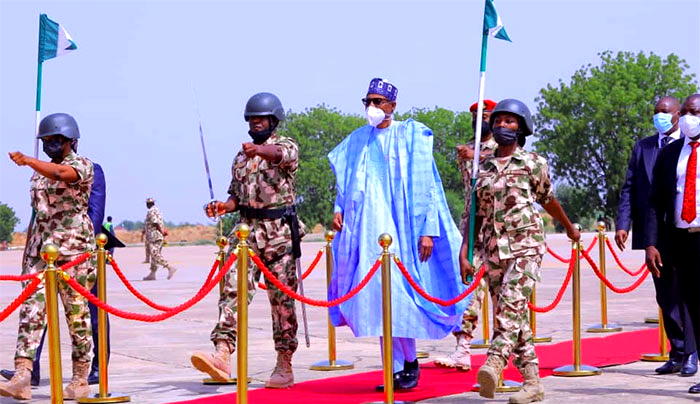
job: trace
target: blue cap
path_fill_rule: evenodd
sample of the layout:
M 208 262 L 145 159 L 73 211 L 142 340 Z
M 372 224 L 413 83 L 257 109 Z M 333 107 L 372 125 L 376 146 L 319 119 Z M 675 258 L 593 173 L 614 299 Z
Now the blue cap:
M 387 82 L 380 78 L 373 78 L 370 82 L 367 94 L 378 94 L 384 96 L 391 101 L 395 101 L 397 96 L 398 89 L 391 83 Z

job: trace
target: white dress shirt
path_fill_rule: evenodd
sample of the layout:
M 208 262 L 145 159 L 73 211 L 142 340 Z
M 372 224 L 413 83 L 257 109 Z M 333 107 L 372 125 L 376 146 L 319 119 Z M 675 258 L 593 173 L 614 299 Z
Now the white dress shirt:
M 666 135 L 659 133 L 658 140 L 658 147 L 660 150 L 663 146 L 662 139 L 667 136 L 671 138 L 671 139 L 668 144 L 669 144 L 676 140 L 680 139 L 681 135 L 680 129 L 677 129 L 677 130 L 670 134 Z
M 675 219 L 675 226 L 679 228 L 700 227 L 700 147 L 695 151 L 698 155 L 698 166 L 696 170 L 696 217 L 692 222 L 688 223 L 681 219 L 681 216 L 685 186 L 687 166 L 692 148 L 689 144 L 692 140 L 685 135 L 683 139 L 683 146 L 680 153 L 677 166 L 676 196 L 674 213 Z M 700 138 L 696 140 L 700 142 Z

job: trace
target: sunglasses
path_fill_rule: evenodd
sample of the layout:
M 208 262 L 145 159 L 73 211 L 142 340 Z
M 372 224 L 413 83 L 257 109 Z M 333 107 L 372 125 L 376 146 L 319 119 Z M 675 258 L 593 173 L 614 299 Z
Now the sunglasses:
M 381 98 L 362 98 L 362 102 L 366 107 L 372 104 L 375 106 L 379 106 L 385 102 L 389 102 L 389 100 Z

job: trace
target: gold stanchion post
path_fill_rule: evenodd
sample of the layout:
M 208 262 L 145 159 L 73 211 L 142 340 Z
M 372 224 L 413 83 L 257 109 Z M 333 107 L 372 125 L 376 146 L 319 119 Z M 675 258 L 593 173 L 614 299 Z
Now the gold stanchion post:
M 223 236 L 217 237 L 216 244 L 220 250 L 217 253 L 217 259 L 220 270 L 225 265 L 226 257 L 225 249 L 228 244 L 228 239 Z M 202 383 L 206 385 L 228 385 L 237 383 L 237 378 L 233 378 L 229 377 L 224 381 L 220 380 L 216 380 L 212 378 L 206 378 L 202 380 Z M 219 292 L 220 296 L 224 294 L 225 280 L 223 277 L 219 283 Z
M 659 351 L 658 353 L 651 353 L 642 355 L 641 358 L 642 361 L 653 362 L 664 362 L 669 360 L 668 341 L 667 336 L 665 332 L 665 327 L 661 310 L 659 307 Z
M 238 239 L 237 278 L 238 307 L 237 308 L 237 338 L 238 342 L 237 357 L 237 379 L 248 380 L 248 289 L 249 267 L 249 251 L 247 241 L 250 234 L 250 229 L 248 225 L 241 223 L 235 228 L 235 234 Z M 248 404 L 248 383 L 237 383 L 237 404 Z
M 332 323 L 329 316 L 327 325 L 328 329 L 328 360 L 321 361 L 317 362 L 310 366 L 310 370 L 327 371 L 354 369 L 354 364 L 346 360 L 337 359 L 336 354 L 336 339 L 335 328 Z M 335 232 L 331 231 L 327 231 L 325 234 L 326 245 L 325 246 L 327 287 L 330 286 L 333 270 L 332 242 L 335 236 Z
M 573 364 L 554 369 L 553 375 L 567 377 L 577 377 L 598 375 L 602 374 L 601 370 L 595 367 L 581 364 L 581 326 L 580 318 L 581 314 L 580 305 L 581 301 L 580 288 L 580 256 L 582 248 L 580 242 L 572 242 L 572 247 L 575 251 L 574 260 L 575 258 L 575 265 L 573 275 L 572 295 L 573 311 Z M 580 230 L 580 225 L 576 225 Z
M 481 316 L 482 330 L 482 339 L 473 341 L 470 348 L 480 349 L 485 348 L 490 348 L 490 340 L 489 317 L 489 298 L 490 292 L 487 284 L 485 282 L 483 288 L 484 292 L 482 302 L 482 312 Z
M 110 394 L 108 386 L 108 360 L 107 337 L 107 314 L 103 309 L 98 307 L 98 351 L 99 373 L 99 393 L 92 397 L 78 398 L 77 403 L 115 403 L 130 402 L 130 396 L 116 394 Z M 107 302 L 106 279 L 106 252 L 104 247 L 107 242 L 107 235 L 101 233 L 96 237 L 97 251 L 97 275 L 98 297 L 103 302 Z
M 600 284 L 600 297 L 601 319 L 601 323 L 594 325 L 586 330 L 587 332 L 594 333 L 605 333 L 622 331 L 622 327 L 615 324 L 608 324 L 607 301 L 607 288 L 604 282 L 601 279 Z M 604 221 L 599 221 L 597 227 L 598 233 L 599 255 L 599 269 L 603 276 L 606 276 L 606 249 L 605 251 L 607 237 L 605 232 L 606 228 Z
M 46 262 L 47 266 L 44 274 L 46 307 L 48 330 L 49 348 L 50 383 L 51 399 L 51 403 L 56 404 L 63 403 L 63 388 L 59 330 L 58 317 L 57 272 L 54 264 L 59 256 L 59 250 L 57 246 L 53 244 L 46 244 L 42 247 L 41 254 L 41 258 Z
M 549 336 L 537 336 L 537 330 L 536 313 L 534 310 L 530 310 L 529 320 L 530 324 L 531 331 L 533 336 L 533 342 L 536 343 L 551 342 L 553 337 Z M 536 286 L 534 286 L 530 298 L 530 302 L 532 305 L 536 305 Z

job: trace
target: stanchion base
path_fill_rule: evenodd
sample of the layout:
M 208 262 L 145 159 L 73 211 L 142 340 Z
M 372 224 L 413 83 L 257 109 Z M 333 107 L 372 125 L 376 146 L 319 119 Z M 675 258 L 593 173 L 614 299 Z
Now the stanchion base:
M 481 340 L 476 340 L 474 341 L 470 344 L 471 348 L 477 349 L 481 349 L 488 348 L 491 346 L 490 340 L 486 340 L 480 339 Z
M 79 403 L 119 403 L 130 402 L 130 396 L 122 395 L 113 393 L 109 393 L 107 397 L 100 397 L 99 393 L 91 397 L 80 398 L 76 400 Z
M 622 327 L 618 325 L 614 324 L 596 324 L 586 330 L 587 332 L 592 333 L 602 333 L 617 332 L 622 331 Z
M 658 317 L 646 317 L 644 320 L 645 323 L 654 324 L 658 324 L 659 322 L 659 321 Z
M 664 355 L 660 353 L 650 353 L 648 354 L 644 354 L 641 356 L 641 360 L 647 362 L 665 362 L 669 360 L 670 359 L 668 354 Z
M 507 393 L 516 392 L 520 391 L 522 387 L 522 383 L 510 380 L 503 380 L 501 385 L 497 386 L 495 390 L 496 393 Z M 477 391 L 480 389 L 480 385 L 478 383 L 473 385 L 473 389 Z
M 430 356 L 429 352 L 423 351 L 417 351 L 416 356 L 417 359 L 422 359 L 429 358 Z
M 592 366 L 584 365 L 580 365 L 578 370 L 575 369 L 574 365 L 568 365 L 554 369 L 552 374 L 555 376 L 566 377 L 576 377 L 593 376 L 602 374 L 602 371 L 598 368 Z
M 534 343 L 539 343 L 550 342 L 552 341 L 552 337 L 550 336 L 537 336 L 539 337 L 534 337 L 533 340 Z
M 234 385 L 238 383 L 238 379 L 236 378 L 230 378 L 225 381 L 216 380 L 212 378 L 202 379 L 202 384 L 207 385 Z M 251 383 L 252 378 L 248 378 L 247 383 Z
M 330 371 L 343 370 L 354 369 L 354 363 L 344 360 L 335 359 L 332 363 L 328 360 L 317 362 L 310 366 L 309 370 L 326 371 Z

